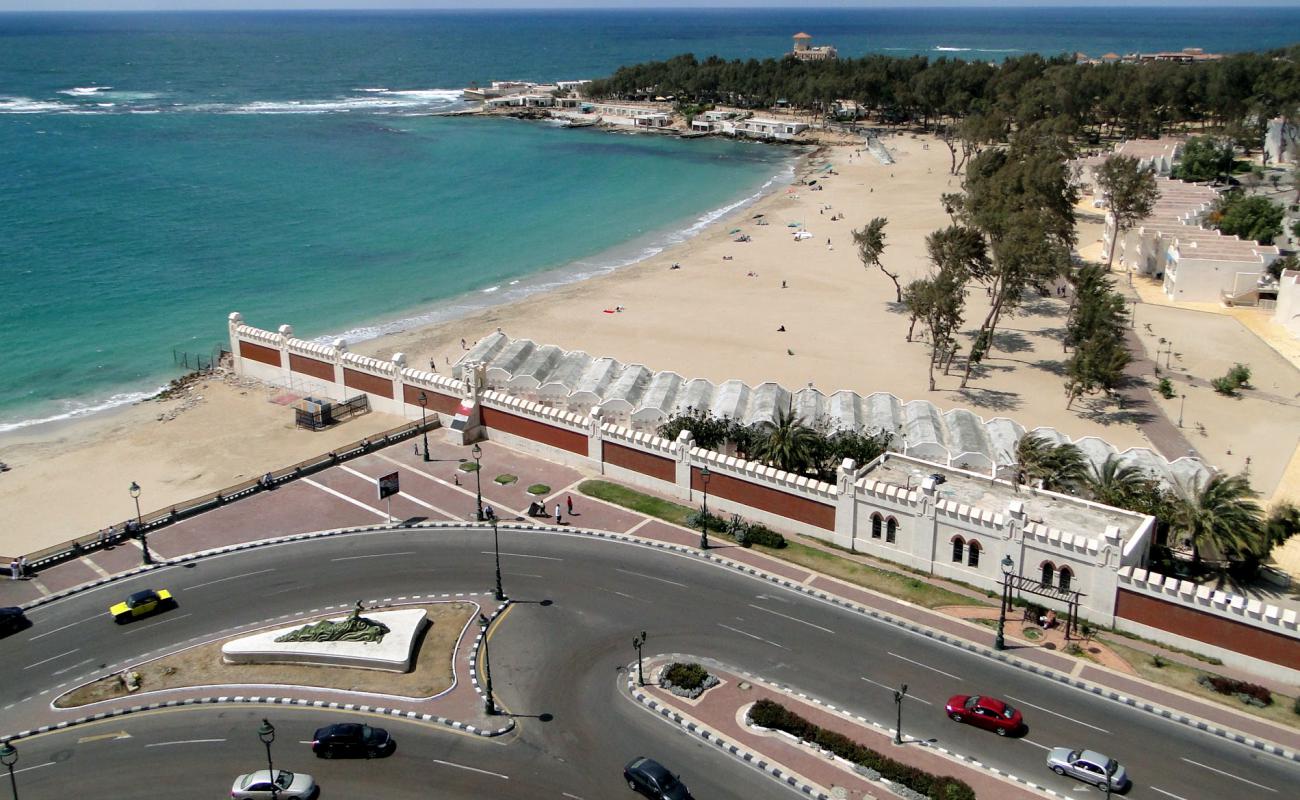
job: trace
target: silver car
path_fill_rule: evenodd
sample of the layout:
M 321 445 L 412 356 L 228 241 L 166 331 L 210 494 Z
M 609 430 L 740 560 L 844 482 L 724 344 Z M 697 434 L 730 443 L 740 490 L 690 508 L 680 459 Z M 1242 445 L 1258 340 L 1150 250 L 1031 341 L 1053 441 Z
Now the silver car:
M 1051 750 L 1047 758 L 1047 766 L 1059 775 L 1071 777 L 1092 784 L 1105 792 L 1108 784 L 1111 791 L 1121 791 L 1127 786 L 1128 780 L 1125 769 L 1119 762 L 1095 751 L 1058 747 Z
M 278 800 L 309 800 L 317 795 L 317 787 L 311 775 L 280 770 L 275 771 L 274 788 L 272 784 L 272 776 L 270 770 L 261 770 L 238 776 L 233 784 L 230 797 L 236 800 L 270 800 L 274 797 Z

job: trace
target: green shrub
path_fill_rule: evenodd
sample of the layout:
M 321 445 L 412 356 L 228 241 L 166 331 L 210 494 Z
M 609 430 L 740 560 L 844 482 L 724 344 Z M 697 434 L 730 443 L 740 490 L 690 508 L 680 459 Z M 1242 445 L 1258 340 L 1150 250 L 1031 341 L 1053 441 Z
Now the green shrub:
M 665 680 L 684 689 L 693 690 L 701 688 L 710 675 L 704 667 L 697 663 L 674 663 L 665 669 L 661 676 L 661 680 Z
M 1174 392 L 1171 381 L 1167 378 L 1161 378 L 1158 384 L 1157 392 L 1166 399 L 1170 399 L 1174 397 Z
M 778 549 L 784 548 L 788 545 L 785 537 L 781 534 L 760 523 L 751 523 L 746 530 L 746 539 L 748 543 Z
M 1211 689 L 1220 694 L 1233 696 L 1242 702 L 1262 708 L 1273 704 L 1273 699 L 1270 690 L 1266 687 L 1218 675 L 1203 674 L 1196 679 L 1198 683 Z
M 1227 373 L 1227 377 L 1234 382 L 1240 387 L 1248 387 L 1251 376 L 1251 371 L 1248 366 L 1237 362 Z
M 1238 385 L 1227 377 L 1219 377 L 1211 380 L 1211 384 L 1215 391 L 1226 396 L 1236 396 Z
M 701 510 L 697 510 L 687 516 L 685 523 L 689 528 L 699 529 L 702 523 L 708 531 L 719 533 L 725 533 L 727 529 L 727 523 L 723 518 L 711 512 L 705 512 Z
M 551 489 L 548 485 L 542 484 L 532 484 L 526 489 L 527 493 L 538 496 L 546 495 L 550 493 Z
M 1158 669 L 1165 667 L 1168 661 L 1158 654 L 1153 654 L 1150 660 L 1152 666 Z
M 1292 709 L 1295 714 L 1300 715 L 1300 696 L 1297 696 L 1293 704 L 1293 709 Z
M 976 800 L 975 792 L 968 784 L 950 776 L 939 776 L 895 760 L 854 741 L 845 735 L 821 728 L 772 700 L 764 698 L 757 701 L 749 710 L 749 720 L 752 724 L 785 732 L 830 751 L 840 757 L 879 773 L 882 777 L 935 800 Z

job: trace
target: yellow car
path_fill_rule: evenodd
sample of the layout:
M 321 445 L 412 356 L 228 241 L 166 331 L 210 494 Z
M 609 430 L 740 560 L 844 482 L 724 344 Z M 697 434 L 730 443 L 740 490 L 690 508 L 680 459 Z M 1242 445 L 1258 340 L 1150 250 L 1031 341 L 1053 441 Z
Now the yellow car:
M 170 592 L 164 589 L 158 590 L 146 590 L 134 593 L 125 600 L 114 605 L 110 609 L 110 613 L 117 624 L 123 624 L 135 618 L 147 615 L 157 611 L 174 607 L 176 603 Z

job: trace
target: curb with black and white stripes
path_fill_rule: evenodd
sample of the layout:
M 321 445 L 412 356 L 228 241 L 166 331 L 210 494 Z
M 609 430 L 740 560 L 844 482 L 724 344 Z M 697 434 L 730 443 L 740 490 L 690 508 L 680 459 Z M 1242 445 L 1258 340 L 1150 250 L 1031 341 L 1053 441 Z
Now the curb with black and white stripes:
M 485 641 L 491 625 L 506 609 L 511 601 L 507 598 L 496 606 L 489 615 L 484 615 L 486 622 L 481 621 L 479 631 L 475 639 L 469 661 L 469 668 L 471 684 L 486 708 L 487 704 L 487 697 L 478 679 L 478 671 L 477 667 L 480 653 Z M 495 714 L 503 713 L 493 698 L 490 713 Z M 503 734 L 514 727 L 514 721 L 511 717 L 509 727 L 503 729 L 498 732 Z
M 864 726 L 870 727 L 892 736 L 893 729 L 788 686 L 714 659 L 704 658 L 688 654 L 673 653 L 653 656 L 653 660 L 664 659 L 675 661 L 692 661 L 713 666 L 806 702 L 851 719 Z M 1021 785 L 1032 791 L 1063 800 L 1065 796 L 1054 791 L 957 752 L 917 739 L 912 743 L 941 754 L 970 767 L 987 772 L 999 777 Z M 629 672 L 629 689 L 635 695 L 640 689 L 634 685 Z M 661 707 L 665 705 L 649 697 L 649 702 Z M 676 721 L 682 725 L 679 714 Z
M 963 639 L 933 630 L 889 614 L 742 563 L 732 561 L 691 547 L 614 532 L 582 529 L 553 525 L 498 524 L 502 530 L 577 535 L 635 544 L 696 557 L 858 613 L 917 634 L 1055 681 L 1265 753 L 1300 763 L 1300 752 L 1102 686 L 993 650 Z M 80 592 L 156 569 L 186 563 L 208 557 L 268 546 L 327 537 L 389 531 L 481 527 L 482 523 L 466 521 L 426 521 L 412 524 L 357 526 L 297 534 L 215 548 L 190 554 L 93 581 L 43 597 L 22 606 L 25 611 Z

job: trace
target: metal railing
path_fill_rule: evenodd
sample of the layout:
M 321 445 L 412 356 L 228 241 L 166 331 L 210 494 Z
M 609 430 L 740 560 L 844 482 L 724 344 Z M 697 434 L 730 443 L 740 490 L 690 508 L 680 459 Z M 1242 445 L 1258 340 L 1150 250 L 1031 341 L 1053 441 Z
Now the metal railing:
M 142 514 L 137 528 L 134 519 L 26 555 L 28 569 L 33 573 L 96 550 L 121 544 L 137 537 L 140 531 L 149 533 L 234 501 L 318 472 L 361 455 L 410 438 L 441 426 L 439 418 L 432 414 L 423 426 L 418 420 L 342 446 L 331 451 L 267 473 L 260 478 L 249 480 L 161 509 Z

